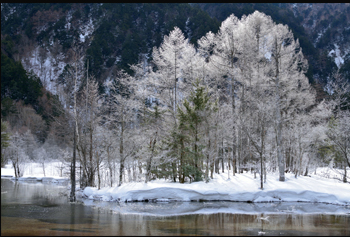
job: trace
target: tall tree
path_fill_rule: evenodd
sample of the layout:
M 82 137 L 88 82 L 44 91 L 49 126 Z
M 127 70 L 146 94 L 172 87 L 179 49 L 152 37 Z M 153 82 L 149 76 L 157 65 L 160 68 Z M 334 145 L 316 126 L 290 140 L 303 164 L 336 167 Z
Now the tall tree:
M 128 157 L 132 155 L 135 151 L 135 144 L 132 140 L 130 136 L 133 136 L 132 129 L 133 123 L 136 119 L 136 115 L 137 111 L 140 111 L 140 104 L 139 100 L 135 96 L 135 90 L 136 86 L 133 77 L 129 76 L 126 72 L 122 71 L 118 71 L 114 82 L 107 83 L 107 92 L 110 96 L 110 109 L 109 114 L 107 118 L 110 125 L 115 131 L 116 129 L 119 139 L 119 154 L 120 158 L 119 175 L 119 180 L 118 187 L 123 183 L 123 178 L 125 166 L 125 162 Z
M 78 86 L 77 88 L 78 78 L 78 63 L 80 59 L 81 53 L 81 49 L 77 43 L 73 48 L 74 54 L 75 69 L 74 84 L 74 105 L 73 109 L 74 125 L 74 134 L 73 141 L 74 139 L 73 146 L 73 156 L 71 166 L 71 186 L 70 201 L 75 203 L 76 199 L 75 193 L 76 177 L 76 149 L 77 145 L 79 142 L 78 123 L 77 108 L 77 92 Z
M 277 152 L 279 172 L 279 181 L 285 181 L 285 177 L 284 173 L 285 169 L 285 158 L 283 155 L 283 145 L 282 141 L 283 135 L 283 121 L 288 116 L 289 118 L 299 110 L 302 110 L 314 102 L 314 97 L 310 90 L 310 86 L 305 75 L 308 67 L 307 62 L 302 53 L 298 40 L 294 40 L 294 36 L 287 26 L 278 24 L 272 30 L 271 59 L 273 69 L 272 70 L 273 75 L 271 78 L 274 84 L 275 108 L 275 122 L 276 136 Z M 303 96 L 298 95 L 299 93 L 303 93 Z
M 235 99 L 236 87 L 237 82 L 236 81 L 237 64 L 236 63 L 240 54 L 239 49 L 239 35 L 237 31 L 239 22 L 238 18 L 232 14 L 224 21 L 223 21 L 217 34 L 213 35 L 210 31 L 205 37 L 206 38 L 201 39 L 199 43 L 202 47 L 202 51 L 207 51 L 206 55 L 211 55 L 208 59 L 211 64 L 215 67 L 217 72 L 221 77 L 222 79 L 227 80 L 230 84 L 228 87 L 227 82 L 219 84 L 224 85 L 230 89 L 229 96 L 230 94 L 230 101 L 232 108 L 232 117 L 231 115 L 232 123 L 232 144 L 233 170 L 233 175 L 235 175 L 236 163 L 236 150 L 237 146 L 236 135 L 236 103 Z
M 78 115 L 80 123 L 80 127 L 79 131 L 81 139 L 78 145 L 78 150 L 82 158 L 81 163 L 83 170 L 83 187 L 90 186 L 94 186 L 95 174 L 97 166 L 96 158 L 99 158 L 94 156 L 96 147 L 95 143 L 96 141 L 95 136 L 97 136 L 97 128 L 101 120 L 102 108 L 102 98 L 99 92 L 98 88 L 98 84 L 95 79 L 95 78 L 91 76 L 87 78 L 87 82 L 82 91 L 79 102 L 78 101 L 79 107 Z
M 185 37 L 181 30 L 177 26 L 169 34 L 165 36 L 163 41 L 159 48 L 154 47 L 152 55 L 154 64 L 157 68 L 157 76 L 159 88 L 158 87 L 159 92 L 162 96 L 162 103 L 168 107 L 171 113 L 175 123 L 176 123 L 176 107 L 178 103 L 179 85 L 179 80 L 182 76 L 183 62 L 185 61 L 184 52 L 188 42 Z
M 204 148 L 208 145 L 202 142 L 209 139 L 204 137 L 209 135 L 208 131 L 209 127 L 208 121 L 214 110 L 214 107 L 210 101 L 210 98 L 204 86 L 200 85 L 199 79 L 197 79 L 193 86 L 194 88 L 191 93 L 188 99 L 189 100 L 185 99 L 183 103 L 183 108 L 178 108 L 179 114 L 179 124 L 180 130 L 188 134 L 190 143 L 188 144 L 189 148 L 187 152 L 187 156 L 190 157 L 189 167 L 191 167 L 191 171 L 188 175 L 193 177 L 196 182 L 202 180 L 202 166 L 203 160 L 205 156 Z M 208 180 L 208 173 L 209 163 L 207 158 L 206 171 L 206 180 Z
M 23 135 L 16 131 L 11 137 L 11 141 L 10 142 L 9 147 L 7 147 L 4 153 L 10 160 L 14 169 L 15 177 L 18 178 L 23 176 L 24 172 L 25 164 L 27 160 L 28 156 L 25 153 L 23 149 L 24 143 L 23 139 Z

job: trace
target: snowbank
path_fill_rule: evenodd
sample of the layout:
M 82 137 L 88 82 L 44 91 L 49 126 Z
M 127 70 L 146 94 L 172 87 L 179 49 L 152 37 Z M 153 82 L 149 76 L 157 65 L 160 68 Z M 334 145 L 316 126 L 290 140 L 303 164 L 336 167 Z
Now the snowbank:
M 238 174 L 227 179 L 227 173 L 215 174 L 214 179 L 208 183 L 202 182 L 188 183 L 184 184 L 169 182 L 165 182 L 164 180 L 152 181 L 148 183 L 125 183 L 119 187 L 103 188 L 99 190 L 96 188 L 88 187 L 83 190 L 83 197 L 94 200 L 127 202 L 134 201 L 148 201 L 161 202 L 184 201 L 223 201 L 246 202 L 302 202 L 325 203 L 343 205 L 350 205 L 350 184 L 333 179 L 327 179 L 314 174 L 312 177 L 305 176 L 301 176 L 296 179 L 293 174 L 286 174 L 286 182 L 279 182 L 277 174 L 268 174 L 266 183 L 264 183 L 264 189 L 260 190 L 260 180 L 258 175 L 256 180 L 251 173 Z

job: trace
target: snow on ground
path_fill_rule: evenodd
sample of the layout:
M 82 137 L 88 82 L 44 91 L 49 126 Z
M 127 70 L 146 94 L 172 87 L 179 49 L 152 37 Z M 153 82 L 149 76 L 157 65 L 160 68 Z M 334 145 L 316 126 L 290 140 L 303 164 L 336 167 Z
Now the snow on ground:
M 161 202 L 178 201 L 196 201 L 205 200 L 209 201 L 220 200 L 244 202 L 278 202 L 282 201 L 291 202 L 315 202 L 345 205 L 350 205 L 350 184 L 333 179 L 329 179 L 314 175 L 310 177 L 301 176 L 296 179 L 293 174 L 286 174 L 286 181 L 282 182 L 278 181 L 278 174 L 268 174 L 264 189 L 260 190 L 260 180 L 258 175 L 255 180 L 253 174 L 249 173 L 238 174 L 234 177 L 227 179 L 227 173 L 214 174 L 214 179 L 208 183 L 202 182 L 187 183 L 183 184 L 170 182 L 163 180 L 152 181 L 148 183 L 125 183 L 119 187 L 103 188 L 99 190 L 93 187 L 84 188 L 83 195 L 90 199 L 106 201 L 141 201 L 148 200 Z
M 129 202 L 127 201 L 144 201 L 167 202 L 178 201 L 182 202 L 207 200 L 208 201 L 230 201 L 259 203 L 274 202 L 301 202 L 324 203 L 343 205 L 350 206 L 350 184 L 341 182 L 341 170 L 326 168 L 317 168 L 316 174 L 312 173 L 311 177 L 307 176 L 300 176 L 295 178 L 293 174 L 287 173 L 285 182 L 279 182 L 277 173 L 271 173 L 267 175 L 267 181 L 264 185 L 264 189 L 260 190 L 260 178 L 258 174 L 255 180 L 253 174 L 249 172 L 235 175 L 230 174 L 229 180 L 227 173 L 215 174 L 213 179 L 208 183 L 200 182 L 187 183 L 182 184 L 164 180 L 155 180 L 148 183 L 133 182 L 125 183 L 119 187 L 104 187 L 99 190 L 94 187 L 88 187 L 84 189 L 80 195 L 90 200 Z M 33 163 L 27 164 L 22 180 L 32 180 L 54 182 L 67 181 L 67 177 L 59 177 L 58 166 L 58 162 L 46 163 L 45 169 L 46 177 L 44 177 L 42 166 L 37 163 Z M 9 163 L 5 168 L 1 168 L 1 176 L 14 176 L 13 169 Z
M 56 168 L 60 165 L 59 162 L 54 162 L 46 164 L 45 170 L 45 174 L 44 176 L 42 165 L 38 163 L 28 163 L 25 168 L 24 175 L 17 180 L 21 181 L 40 181 L 50 183 L 68 183 L 69 179 L 66 177 L 60 177 L 59 174 L 59 170 Z M 5 168 L 1 168 L 1 177 L 10 177 L 14 178 L 15 176 L 14 170 L 11 164 L 6 164 Z

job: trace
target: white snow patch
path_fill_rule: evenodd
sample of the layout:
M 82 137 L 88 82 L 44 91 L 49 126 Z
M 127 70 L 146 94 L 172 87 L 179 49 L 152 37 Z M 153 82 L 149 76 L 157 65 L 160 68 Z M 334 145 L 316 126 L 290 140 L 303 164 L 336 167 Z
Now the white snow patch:
M 227 180 L 227 174 L 214 174 L 214 179 L 208 183 L 202 182 L 188 183 L 182 184 L 178 183 L 166 182 L 163 180 L 152 181 L 146 184 L 133 182 L 123 184 L 119 187 L 106 187 L 99 190 L 95 188 L 87 187 L 83 192 L 83 196 L 91 198 L 92 197 L 96 200 L 107 199 L 123 202 L 148 200 L 159 201 L 196 201 L 205 200 L 210 201 L 219 200 L 223 201 L 254 202 L 285 202 L 311 202 L 350 205 L 350 184 L 328 179 L 315 175 L 311 177 L 307 177 L 301 176 L 296 179 L 293 174 L 286 174 L 286 182 L 279 182 L 277 174 L 268 174 L 264 189 L 260 190 L 260 179 L 253 179 L 253 174 L 247 173 L 237 175 Z
M 92 20 L 92 18 L 89 18 L 89 22 L 85 25 L 82 25 L 80 28 L 82 32 L 80 33 L 79 37 L 81 42 L 85 42 L 86 38 L 87 37 L 91 36 L 94 30 L 94 26 Z
M 343 63 L 344 65 L 344 60 L 342 56 L 341 57 L 341 52 L 338 45 L 336 44 L 334 44 L 335 48 L 335 50 L 333 49 L 329 52 L 328 56 L 330 57 L 334 57 L 335 62 L 338 68 L 340 68 Z

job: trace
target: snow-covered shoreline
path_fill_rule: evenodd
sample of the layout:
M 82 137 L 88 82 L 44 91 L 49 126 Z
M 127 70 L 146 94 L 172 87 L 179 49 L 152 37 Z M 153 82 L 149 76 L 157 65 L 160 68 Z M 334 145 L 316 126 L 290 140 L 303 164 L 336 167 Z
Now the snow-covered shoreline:
M 184 184 L 176 183 L 166 180 L 155 180 L 147 183 L 139 182 L 131 182 L 125 183 L 119 187 L 104 187 L 99 190 L 94 187 L 87 187 L 83 190 L 78 189 L 77 194 L 84 199 L 93 201 L 120 202 L 139 202 L 143 201 L 156 202 L 179 202 L 202 201 L 220 201 L 243 202 L 261 203 L 274 202 L 296 202 L 323 203 L 350 206 L 350 184 L 333 178 L 336 173 L 330 173 L 329 168 L 319 168 L 316 175 L 294 177 L 294 174 L 286 173 L 286 178 L 285 182 L 278 181 L 278 174 L 269 173 L 263 190 L 260 189 L 260 179 L 259 174 L 254 180 L 254 174 L 247 172 L 233 176 L 231 174 L 228 180 L 228 173 L 214 174 L 214 179 L 211 179 L 209 183 L 201 182 L 186 183 Z M 33 169 L 33 172 L 28 172 L 18 181 L 39 181 L 49 183 L 57 183 L 70 182 L 67 178 L 56 176 L 45 177 L 40 173 L 40 169 Z M 1 168 L 1 175 L 9 177 L 13 176 L 13 170 L 10 165 L 6 165 L 6 168 Z
M 158 202 L 185 201 L 222 201 L 245 202 L 300 202 L 323 203 L 342 205 L 350 205 L 350 184 L 341 182 L 337 180 L 328 179 L 317 176 L 301 176 L 296 179 L 293 174 L 286 174 L 286 182 L 279 182 L 277 174 L 268 174 L 264 189 L 260 189 L 260 181 L 259 176 L 255 179 L 251 173 L 238 174 L 234 177 L 227 179 L 227 173 L 214 174 L 214 179 L 207 183 L 203 182 L 187 183 L 183 184 L 168 182 L 164 180 L 152 181 L 148 183 L 125 183 L 119 187 L 103 188 L 99 189 L 92 187 L 88 187 L 84 189 L 83 196 L 89 199 L 95 200 L 127 202 L 134 201 L 153 201 Z
M 60 184 L 69 183 L 69 178 L 65 177 L 61 177 L 57 175 L 55 171 L 55 167 L 56 163 L 52 162 L 47 164 L 47 168 L 46 169 L 48 174 L 49 175 L 45 176 L 40 165 L 36 165 L 35 163 L 31 163 L 28 167 L 26 167 L 23 177 L 18 178 L 16 179 L 15 176 L 14 171 L 11 164 L 9 164 L 5 165 L 5 168 L 1 168 L 1 178 L 7 178 L 19 180 L 18 181 L 36 182 L 51 183 L 58 183 Z

